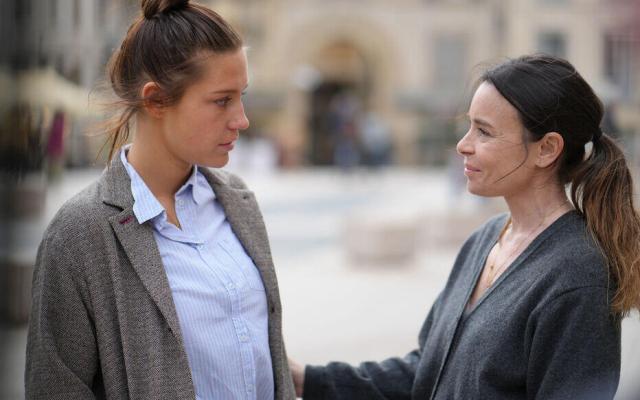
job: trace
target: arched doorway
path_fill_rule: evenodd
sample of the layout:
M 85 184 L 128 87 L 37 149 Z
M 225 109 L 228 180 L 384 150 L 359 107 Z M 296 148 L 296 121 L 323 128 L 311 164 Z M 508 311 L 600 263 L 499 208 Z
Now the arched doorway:
M 345 40 L 337 40 L 326 46 L 316 53 L 312 63 L 321 78 L 309 93 L 309 103 L 308 126 L 310 137 L 308 151 L 308 160 L 313 165 L 348 165 L 358 162 L 358 150 L 356 144 L 356 120 L 362 111 L 368 107 L 372 81 L 371 78 L 370 65 L 357 47 Z

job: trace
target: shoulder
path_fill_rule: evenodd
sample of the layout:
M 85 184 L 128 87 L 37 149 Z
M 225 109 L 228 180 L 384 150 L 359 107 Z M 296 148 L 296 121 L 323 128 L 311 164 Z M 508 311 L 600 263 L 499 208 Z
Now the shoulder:
M 97 235 L 109 228 L 108 217 L 118 214 L 119 210 L 104 203 L 100 192 L 102 186 L 100 181 L 96 181 L 66 201 L 57 212 L 50 222 L 44 233 L 42 242 L 50 249 L 63 250 L 67 252 L 75 250 L 82 250 L 83 243 L 95 241 Z
M 571 212 L 563 216 L 558 226 L 545 241 L 543 256 L 548 260 L 547 265 L 549 278 L 554 280 L 557 285 L 563 286 L 568 290 L 584 287 L 596 286 L 607 288 L 610 284 L 606 259 L 594 239 L 589 232 L 582 216 L 576 212 Z
M 537 245 L 532 248 L 525 265 L 520 266 L 517 276 L 521 281 L 522 285 L 527 287 L 528 298 L 535 299 L 537 309 L 540 310 L 551 304 L 575 304 L 580 303 L 591 304 L 595 302 L 606 305 L 610 303 L 616 287 L 614 281 L 610 278 L 606 261 L 597 245 L 589 233 L 583 218 L 578 212 L 572 211 L 561 217 L 536 239 Z

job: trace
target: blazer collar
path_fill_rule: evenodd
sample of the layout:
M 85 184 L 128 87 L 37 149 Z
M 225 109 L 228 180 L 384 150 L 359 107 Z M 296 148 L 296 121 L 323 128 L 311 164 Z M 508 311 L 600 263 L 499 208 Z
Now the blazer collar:
M 111 215 L 108 219 L 117 237 L 132 266 L 149 295 L 157 305 L 172 332 L 179 342 L 183 345 L 183 341 L 178 319 L 171 291 L 154 235 L 152 226 L 148 223 L 139 224 L 133 211 L 134 200 L 131 191 L 131 182 L 126 170 L 119 157 L 115 157 L 108 168 L 104 171 L 99 184 L 103 202 L 119 209 L 118 213 Z
M 115 157 L 108 168 L 104 172 L 99 184 L 103 202 L 120 209 L 118 213 L 109 217 L 109 221 L 131 264 L 148 292 L 159 308 L 179 342 L 183 343 L 172 294 L 153 232 L 153 228 L 149 223 L 139 224 L 133 212 L 134 199 L 131 192 L 129 176 L 119 157 Z M 234 188 L 232 175 L 202 168 L 201 171 L 213 189 L 235 234 L 260 271 L 270 305 L 279 303 L 278 289 L 266 232 L 255 197 L 252 192 L 242 187 Z
M 123 209 L 133 208 L 134 199 L 131 190 L 131 181 L 127 172 L 118 155 L 113 158 L 110 164 L 105 170 L 100 181 L 100 191 L 104 203 Z
M 119 157 L 114 157 L 109 166 L 103 173 L 100 190 L 103 202 L 121 209 L 125 209 L 133 207 L 134 199 L 131 190 L 131 182 L 125 167 Z M 216 197 L 221 196 L 226 197 L 229 201 L 231 198 L 253 196 L 252 192 L 246 189 L 240 188 L 233 188 L 230 179 L 230 175 L 224 174 L 207 169 L 199 166 L 199 170 L 205 177 L 214 190 Z M 228 211 L 223 203 L 226 212 Z

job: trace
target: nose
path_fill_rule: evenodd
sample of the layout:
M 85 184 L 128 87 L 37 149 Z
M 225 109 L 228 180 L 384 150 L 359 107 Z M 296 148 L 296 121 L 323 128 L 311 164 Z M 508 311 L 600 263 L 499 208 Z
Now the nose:
M 249 129 L 250 123 L 245 113 L 243 104 L 241 105 L 238 113 L 230 120 L 229 125 L 229 130 L 239 131 Z
M 470 135 L 471 129 L 469 129 L 463 137 L 458 142 L 456 146 L 457 153 L 464 156 L 468 155 L 473 153 L 473 144 L 472 146 Z

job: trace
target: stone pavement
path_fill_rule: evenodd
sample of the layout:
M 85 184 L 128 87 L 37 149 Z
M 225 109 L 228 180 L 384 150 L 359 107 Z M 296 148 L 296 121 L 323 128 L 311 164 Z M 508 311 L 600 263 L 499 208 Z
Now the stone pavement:
M 302 363 L 324 363 L 331 360 L 354 362 L 383 359 L 389 356 L 404 355 L 416 346 L 418 331 L 432 303 L 445 281 L 459 245 L 470 232 L 489 216 L 504 209 L 500 201 L 486 201 L 464 194 L 464 190 L 449 183 L 446 172 L 440 170 L 392 169 L 373 174 L 363 171 L 348 175 L 329 169 L 314 169 L 283 172 L 240 173 L 256 194 L 265 218 L 278 275 L 284 312 L 284 332 L 289 355 Z M 25 328 L 0 329 L 0 399 L 22 399 L 22 376 L 24 365 Z M 625 319 L 623 326 L 623 369 L 619 399 L 625 400 L 640 376 L 640 316 Z M 69 171 L 61 181 L 49 188 L 46 211 L 39 228 L 50 219 L 61 203 L 95 178 L 100 171 Z

